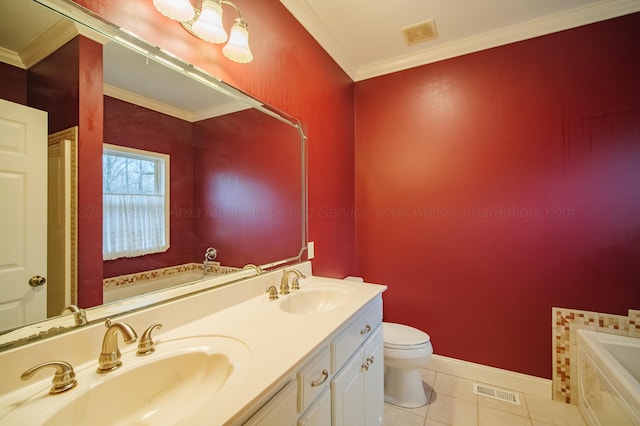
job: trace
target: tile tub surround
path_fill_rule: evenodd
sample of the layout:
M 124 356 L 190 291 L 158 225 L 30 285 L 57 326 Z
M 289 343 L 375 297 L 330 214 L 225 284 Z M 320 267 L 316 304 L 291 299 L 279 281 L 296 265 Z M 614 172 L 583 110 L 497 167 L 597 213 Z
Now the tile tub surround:
M 627 316 L 617 315 L 554 307 L 552 311 L 552 332 L 553 370 L 552 375 L 553 399 L 577 405 L 578 398 L 577 375 L 577 352 L 576 329 L 586 329 L 604 333 L 614 334 L 633 337 L 640 337 L 640 310 L 630 309 Z

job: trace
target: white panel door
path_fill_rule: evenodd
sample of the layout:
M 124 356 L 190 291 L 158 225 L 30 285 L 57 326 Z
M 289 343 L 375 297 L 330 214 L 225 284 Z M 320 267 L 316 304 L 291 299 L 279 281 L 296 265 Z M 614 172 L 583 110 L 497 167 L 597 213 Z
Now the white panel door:
M 46 318 L 46 284 L 35 286 L 29 284 L 30 278 L 38 276 L 45 277 L 47 266 L 47 115 L 48 113 L 4 100 L 0 100 L 0 315 L 0 331 Z

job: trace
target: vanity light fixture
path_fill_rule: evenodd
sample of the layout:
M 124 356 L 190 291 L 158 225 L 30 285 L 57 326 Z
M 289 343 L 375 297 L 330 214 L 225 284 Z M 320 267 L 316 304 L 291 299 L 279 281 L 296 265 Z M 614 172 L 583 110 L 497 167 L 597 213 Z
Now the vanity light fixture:
M 179 21 L 186 30 L 195 36 L 205 41 L 217 44 L 227 42 L 222 51 L 227 58 L 237 63 L 247 63 L 252 61 L 253 57 L 248 44 L 248 25 L 239 8 L 232 2 L 225 0 L 196 0 L 196 7 L 192 5 L 191 0 L 154 0 L 153 4 L 159 12 L 171 19 Z M 229 37 L 223 26 L 222 19 L 222 4 L 233 7 L 238 15 L 231 28 Z

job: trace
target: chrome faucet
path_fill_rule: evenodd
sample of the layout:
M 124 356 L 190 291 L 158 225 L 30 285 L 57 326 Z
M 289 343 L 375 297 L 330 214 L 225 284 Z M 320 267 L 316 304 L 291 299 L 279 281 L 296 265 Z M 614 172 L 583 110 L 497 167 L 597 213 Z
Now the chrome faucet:
M 61 315 L 64 315 L 68 311 L 72 313 L 74 320 L 76 326 L 87 324 L 87 320 L 86 316 L 85 311 L 77 306 L 78 305 L 71 305 L 67 306 L 61 311 Z
M 210 247 L 206 249 L 204 257 L 203 266 L 203 272 L 205 275 L 211 272 L 209 270 L 210 263 L 211 263 L 216 259 L 217 255 L 217 251 L 214 247 Z
M 112 323 L 109 318 L 105 323 L 107 330 L 104 335 L 101 352 L 98 359 L 99 365 L 97 372 L 100 373 L 104 373 L 115 370 L 122 365 L 121 356 L 118 346 L 117 336 L 119 331 L 122 335 L 125 343 L 128 344 L 135 342 L 137 338 L 136 332 L 127 324 L 123 322 L 118 322 Z
M 288 277 L 290 274 L 294 274 L 295 276 L 292 281 L 291 286 L 291 290 L 299 290 L 299 279 L 303 279 L 307 277 L 295 269 L 290 269 L 283 272 L 283 276 L 281 280 L 280 291 L 281 294 L 289 294 Z

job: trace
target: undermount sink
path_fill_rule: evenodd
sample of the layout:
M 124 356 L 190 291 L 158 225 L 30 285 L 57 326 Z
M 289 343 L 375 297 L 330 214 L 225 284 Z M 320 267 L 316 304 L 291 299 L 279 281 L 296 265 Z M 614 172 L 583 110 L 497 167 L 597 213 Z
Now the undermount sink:
M 297 314 L 310 314 L 331 311 L 340 307 L 348 301 L 351 294 L 353 294 L 353 290 L 345 286 L 324 286 L 315 288 L 313 287 L 295 291 L 285 296 L 281 296 L 282 300 L 279 305 L 280 309 L 288 313 Z
M 30 409 L 27 404 L 23 407 L 30 411 L 33 420 L 34 410 L 43 415 L 43 425 L 78 424 L 140 425 L 163 424 L 176 424 L 186 420 L 206 404 L 210 404 L 232 382 L 241 381 L 240 372 L 247 366 L 251 352 L 241 341 L 223 336 L 198 336 L 157 342 L 155 353 L 142 357 L 135 356 L 135 351 L 123 354 L 123 365 L 120 369 L 104 374 L 97 373 L 94 368 L 78 372 L 78 386 L 64 394 L 35 399 L 36 404 L 47 403 Z

